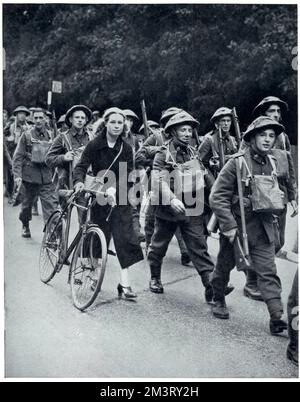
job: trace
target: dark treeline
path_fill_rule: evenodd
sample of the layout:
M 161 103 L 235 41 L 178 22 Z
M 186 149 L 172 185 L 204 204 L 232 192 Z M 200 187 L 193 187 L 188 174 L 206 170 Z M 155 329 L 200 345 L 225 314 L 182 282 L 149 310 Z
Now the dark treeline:
M 6 52 L 6 70 L 4 74 L 4 106 L 10 111 L 18 104 L 45 106 L 47 92 L 53 79 L 63 81 L 63 95 L 56 95 L 54 101 L 57 114 L 61 114 L 73 103 L 84 103 L 101 111 L 112 105 L 134 109 L 139 113 L 141 97 L 146 99 L 149 118 L 158 119 L 162 109 L 172 106 L 180 106 L 194 114 L 201 122 L 201 134 L 209 129 L 209 118 L 215 109 L 223 105 L 236 106 L 244 129 L 251 119 L 251 110 L 258 101 L 269 95 L 279 96 L 290 104 L 290 112 L 286 120 L 286 126 L 292 142 L 296 143 L 297 131 L 297 72 L 292 67 L 294 56 L 293 50 L 297 45 L 297 6 L 273 5 L 86 5 L 49 4 L 45 5 L 7 4 L 3 6 L 4 47 Z

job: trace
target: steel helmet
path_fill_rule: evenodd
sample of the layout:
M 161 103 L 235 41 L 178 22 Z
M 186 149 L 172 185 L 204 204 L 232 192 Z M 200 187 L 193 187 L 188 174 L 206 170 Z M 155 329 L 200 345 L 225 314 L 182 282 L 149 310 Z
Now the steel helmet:
M 152 128 L 151 127 L 161 128 L 160 127 L 160 126 L 157 122 L 150 120 L 147 121 L 148 127 Z M 139 132 L 140 134 L 144 129 L 144 124 L 140 127 Z
M 217 109 L 213 115 L 210 120 L 213 123 L 215 123 L 216 120 L 222 118 L 220 117 L 228 116 L 232 116 L 232 110 L 226 107 L 222 107 L 218 109 Z
M 272 104 L 276 104 L 285 109 L 285 111 L 288 111 L 289 110 L 288 105 L 287 103 L 283 101 L 279 98 L 274 96 L 271 96 L 264 98 L 253 110 L 252 114 L 255 115 L 264 114 L 267 108 Z
M 71 127 L 70 118 L 76 110 L 77 111 L 82 111 L 86 114 L 87 120 L 86 124 L 88 124 L 92 119 L 92 112 L 87 106 L 83 105 L 74 105 L 68 110 L 65 116 L 65 123 L 70 127 Z
M 183 112 L 183 109 L 175 107 L 171 107 L 164 111 L 163 110 L 160 120 L 161 125 L 165 126 L 168 120 L 173 116 L 178 113 Z
M 165 132 L 170 132 L 170 129 L 178 125 L 189 124 L 194 128 L 196 128 L 199 124 L 199 122 L 195 119 L 188 113 L 184 111 L 181 112 L 176 114 L 170 118 L 165 127 Z
M 254 120 L 248 127 L 244 134 L 243 139 L 247 142 L 249 142 L 252 136 L 262 129 L 270 128 L 274 130 L 275 131 L 275 135 L 278 136 L 284 131 L 284 126 L 273 119 L 269 117 L 264 116 L 260 116 Z
M 26 114 L 26 115 L 30 115 L 30 113 L 29 109 L 24 106 L 19 106 L 13 111 L 13 115 L 16 116 L 17 113 L 22 113 L 22 112 Z

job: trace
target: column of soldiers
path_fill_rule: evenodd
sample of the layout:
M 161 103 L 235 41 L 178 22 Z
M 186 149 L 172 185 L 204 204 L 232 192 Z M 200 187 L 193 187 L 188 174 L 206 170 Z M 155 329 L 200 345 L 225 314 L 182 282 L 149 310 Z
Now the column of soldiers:
M 73 171 L 76 192 L 82 190 L 84 178 L 89 162 L 94 170 L 99 164 L 91 147 L 98 147 L 103 150 L 107 140 L 108 147 L 105 156 L 114 155 L 114 147 L 126 160 L 131 161 L 128 150 L 132 153 L 132 170 L 141 170 L 147 186 L 139 184 L 139 199 L 146 199 L 145 226 L 145 236 L 141 231 L 141 203 L 131 203 L 130 209 L 123 209 L 127 219 L 120 215 L 131 236 L 138 240 L 134 247 L 135 256 L 122 252 L 129 238 L 116 233 L 114 228 L 107 229 L 108 241 L 112 235 L 118 248 L 117 253 L 122 270 L 119 292 L 129 299 L 136 299 L 136 294 L 131 290 L 127 269 L 130 265 L 141 260 L 141 250 L 137 244 L 146 240 L 146 253 L 150 271 L 150 291 L 156 294 L 164 293 L 162 278 L 162 264 L 172 237 L 176 235 L 181 252 L 183 266 L 192 262 L 200 277 L 205 291 L 205 301 L 212 305 L 212 316 L 222 319 L 229 319 L 229 313 L 225 299 L 234 289 L 229 283 L 231 270 L 238 264 L 234 244 L 238 237 L 243 244 L 243 215 L 248 239 L 250 265 L 245 272 L 246 280 L 244 295 L 252 299 L 265 302 L 270 316 L 270 331 L 272 335 L 277 335 L 288 329 L 291 340 L 288 350 L 288 358 L 298 365 L 298 334 L 292 326 L 294 308 L 298 302 L 297 278 L 294 283 L 288 306 L 289 326 L 283 319 L 283 306 L 281 298 L 281 283 L 276 270 L 275 256 L 285 256 L 284 249 L 287 205 L 289 202 L 297 213 L 297 188 L 289 138 L 285 133 L 281 115 L 289 108 L 285 102 L 275 97 L 267 97 L 255 107 L 253 113 L 255 118 L 244 133 L 241 148 L 232 132 L 232 110 L 227 107 L 218 108 L 211 117 L 212 130 L 203 137 L 200 146 L 197 131 L 199 123 L 192 115 L 180 108 L 172 107 L 163 112 L 159 123 L 148 119 L 146 128 L 143 124 L 136 135 L 133 130 L 140 118 L 131 110 L 108 109 L 101 118 L 98 111 L 93 112 L 84 105 L 74 105 L 58 121 L 56 134 L 44 109 L 35 108 L 31 111 L 24 107 L 17 107 L 13 113 L 14 121 L 6 123 L 4 152 L 6 189 L 8 197 L 12 196 L 13 186 L 23 186 L 23 200 L 19 218 L 22 223 L 22 237 L 31 237 L 29 223 L 32 218 L 32 209 L 36 196 L 40 197 L 45 222 L 58 205 L 57 188 L 73 188 Z M 278 210 L 255 209 L 253 205 L 254 189 L 252 184 L 262 178 L 275 178 L 275 195 L 282 199 L 282 208 Z M 216 266 L 212 260 L 207 247 L 208 227 L 212 214 L 216 219 L 221 241 Z M 177 180 L 185 175 L 186 181 L 178 185 Z

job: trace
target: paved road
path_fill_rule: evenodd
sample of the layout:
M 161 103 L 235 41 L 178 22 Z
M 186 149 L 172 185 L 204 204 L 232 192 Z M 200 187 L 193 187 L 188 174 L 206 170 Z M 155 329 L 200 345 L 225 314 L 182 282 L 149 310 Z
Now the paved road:
M 232 275 L 232 281 L 237 290 L 228 298 L 231 320 L 224 322 L 213 319 L 209 306 L 204 303 L 203 288 L 193 267 L 184 267 L 179 264 L 179 253 L 175 242 L 171 243 L 163 271 L 163 280 L 165 284 L 165 295 L 154 295 L 148 291 L 149 272 L 145 261 L 136 265 L 132 271 L 132 283 L 139 296 L 136 304 L 117 299 L 118 269 L 116 258 L 110 257 L 102 291 L 97 301 L 87 312 L 81 313 L 72 306 L 66 272 L 60 272 L 48 286 L 40 282 L 37 265 L 41 235 L 42 222 L 41 217 L 35 217 L 32 223 L 32 239 L 21 239 L 18 209 L 7 205 L 5 200 L 4 210 L 5 232 L 5 296 L 6 318 L 6 377 L 125 378 L 199 378 L 208 377 L 293 378 L 298 376 L 298 370 L 284 358 L 288 339 L 270 337 L 268 330 L 268 314 L 264 304 L 243 298 L 244 275 L 235 271 Z M 296 268 L 296 263 L 278 260 L 278 266 L 283 285 L 283 299 L 286 303 Z M 289 223 L 288 247 L 291 247 L 296 224 L 296 220 Z M 214 257 L 217 251 L 217 240 L 210 239 L 210 249 Z

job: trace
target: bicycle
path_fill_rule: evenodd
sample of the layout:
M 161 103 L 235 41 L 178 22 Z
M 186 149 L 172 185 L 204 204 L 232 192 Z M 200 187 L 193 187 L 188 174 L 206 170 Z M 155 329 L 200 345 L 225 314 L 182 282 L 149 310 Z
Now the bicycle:
M 75 307 L 82 311 L 89 307 L 95 300 L 101 289 L 106 267 L 107 259 L 107 244 L 105 236 L 101 229 L 96 225 L 88 222 L 90 209 L 95 205 L 96 201 L 95 193 L 105 196 L 107 194 L 84 189 L 84 192 L 88 195 L 86 206 L 79 205 L 76 201 L 78 195 L 72 190 L 59 190 L 59 195 L 64 197 L 68 200 L 62 210 L 56 210 L 49 218 L 44 228 L 44 235 L 40 252 L 39 264 L 40 278 L 43 283 L 49 283 L 58 272 L 60 272 L 64 265 L 69 265 L 68 283 L 70 284 L 73 303 Z M 68 247 L 72 208 L 75 206 L 85 212 L 83 221 L 72 243 Z M 69 258 L 73 252 L 73 255 L 70 263 Z

